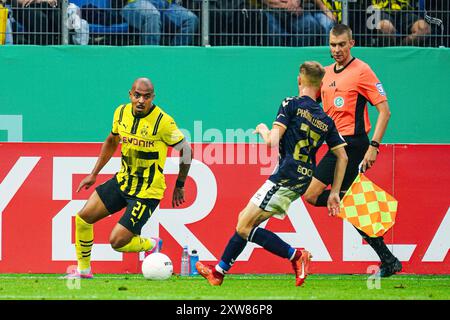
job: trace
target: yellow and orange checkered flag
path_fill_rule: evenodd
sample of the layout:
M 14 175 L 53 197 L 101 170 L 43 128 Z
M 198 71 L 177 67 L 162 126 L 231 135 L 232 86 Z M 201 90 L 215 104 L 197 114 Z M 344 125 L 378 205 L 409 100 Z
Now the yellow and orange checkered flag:
M 357 228 L 364 232 L 371 237 L 377 237 L 381 236 L 390 228 L 394 225 L 396 216 L 398 203 L 396 199 L 375 184 L 360 172 L 340 202 L 340 212 L 338 216 L 348 221 Z

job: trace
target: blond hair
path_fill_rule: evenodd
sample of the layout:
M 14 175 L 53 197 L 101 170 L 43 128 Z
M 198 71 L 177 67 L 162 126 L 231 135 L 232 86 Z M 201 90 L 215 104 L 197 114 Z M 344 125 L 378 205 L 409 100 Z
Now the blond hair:
M 303 85 L 317 87 L 315 88 L 320 88 L 322 80 L 325 74 L 325 70 L 322 65 L 318 62 L 314 61 L 305 61 L 300 67 L 300 74 L 301 80 Z

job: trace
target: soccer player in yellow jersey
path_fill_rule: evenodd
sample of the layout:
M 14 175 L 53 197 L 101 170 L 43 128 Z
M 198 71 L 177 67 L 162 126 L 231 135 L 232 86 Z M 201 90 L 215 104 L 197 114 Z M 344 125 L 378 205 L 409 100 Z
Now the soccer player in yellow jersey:
M 93 278 L 90 263 L 91 249 L 94 241 L 93 224 L 102 219 L 126 207 L 125 212 L 110 234 L 110 242 L 113 249 L 120 252 L 138 252 L 145 251 L 146 254 L 161 250 L 162 240 L 158 238 L 144 238 L 140 236 L 141 230 L 159 204 L 166 188 L 163 169 L 167 154 L 168 147 L 171 146 L 180 151 L 180 159 L 179 172 L 172 198 L 172 206 L 178 206 L 184 202 L 184 183 L 188 174 L 192 157 L 192 152 L 182 133 L 177 127 L 173 118 L 153 103 L 155 97 L 154 86 L 148 78 L 138 78 L 134 82 L 129 93 L 131 103 L 121 105 L 115 110 L 111 133 L 106 139 L 102 146 L 100 155 L 91 174 L 82 180 L 77 190 L 78 193 L 82 188 L 88 189 L 96 182 L 96 178 L 100 171 L 111 158 L 121 142 L 121 169 L 114 177 L 96 188 L 83 208 L 76 216 L 76 233 L 75 242 L 78 264 L 78 268 L 68 275 L 69 278 Z

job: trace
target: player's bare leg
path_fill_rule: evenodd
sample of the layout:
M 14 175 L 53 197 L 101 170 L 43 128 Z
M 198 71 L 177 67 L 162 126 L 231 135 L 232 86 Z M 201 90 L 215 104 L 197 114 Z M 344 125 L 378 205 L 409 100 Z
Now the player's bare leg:
M 85 221 L 86 223 L 93 224 L 106 217 L 110 214 L 103 203 L 98 194 L 97 191 L 94 191 L 84 206 L 77 215 Z
M 116 250 L 124 246 L 129 243 L 134 236 L 134 234 L 126 228 L 120 224 L 118 222 L 114 227 L 110 235 L 109 242 L 110 240 L 111 247 L 115 250 Z
M 146 256 L 154 252 L 159 252 L 162 247 L 162 240 L 159 238 L 145 238 L 139 235 L 135 234 L 119 223 L 117 223 L 113 229 L 110 236 L 110 243 L 113 249 L 119 252 L 139 252 L 146 251 Z
M 251 202 L 249 202 L 245 208 L 245 209 L 241 211 L 238 218 L 238 222 L 236 228 L 237 233 L 243 238 L 248 239 L 249 235 L 253 228 L 257 226 L 264 221 L 271 217 L 273 214 L 272 212 L 268 212 L 263 210 Z
M 303 196 L 304 200 L 313 205 L 316 205 L 320 195 L 323 194 L 327 186 L 324 183 L 317 179 L 313 177 L 310 184 L 307 189 Z

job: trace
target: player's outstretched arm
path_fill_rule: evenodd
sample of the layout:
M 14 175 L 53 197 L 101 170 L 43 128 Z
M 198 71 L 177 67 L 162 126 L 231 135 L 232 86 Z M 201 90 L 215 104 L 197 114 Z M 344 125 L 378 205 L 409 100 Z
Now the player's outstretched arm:
M 375 127 L 373 136 L 371 140 L 376 142 L 381 143 L 383 137 L 387 127 L 391 114 L 389 106 L 387 100 L 375 105 L 379 113 Z M 363 172 L 372 167 L 376 161 L 377 155 L 379 151 L 377 147 L 370 145 L 366 153 L 362 162 L 362 170 Z
M 330 216 L 334 216 L 339 213 L 340 203 L 340 197 L 339 195 L 348 162 L 348 158 L 344 147 L 340 147 L 331 151 L 336 155 L 337 159 L 336 165 L 335 167 L 333 183 L 331 187 L 330 194 L 327 201 L 327 205 Z
M 269 130 L 267 126 L 263 123 L 259 123 L 253 132 L 255 134 L 260 134 L 266 144 L 270 147 L 278 146 L 279 142 L 284 134 L 286 130 L 286 128 L 281 126 L 282 125 L 275 124 L 273 125 L 272 130 Z
M 76 192 L 79 192 L 83 188 L 88 189 L 95 183 L 97 175 L 106 164 L 110 160 L 117 148 L 119 144 L 120 139 L 119 135 L 113 135 L 111 132 L 104 142 L 102 146 L 101 151 L 93 170 L 92 170 L 91 174 L 84 178 L 81 182 Z
M 191 165 L 192 159 L 192 150 L 190 146 L 185 139 L 183 141 L 175 146 L 176 150 L 180 151 L 180 155 L 179 172 L 173 193 L 172 200 L 172 207 L 178 206 L 185 202 L 185 198 L 184 185 Z

